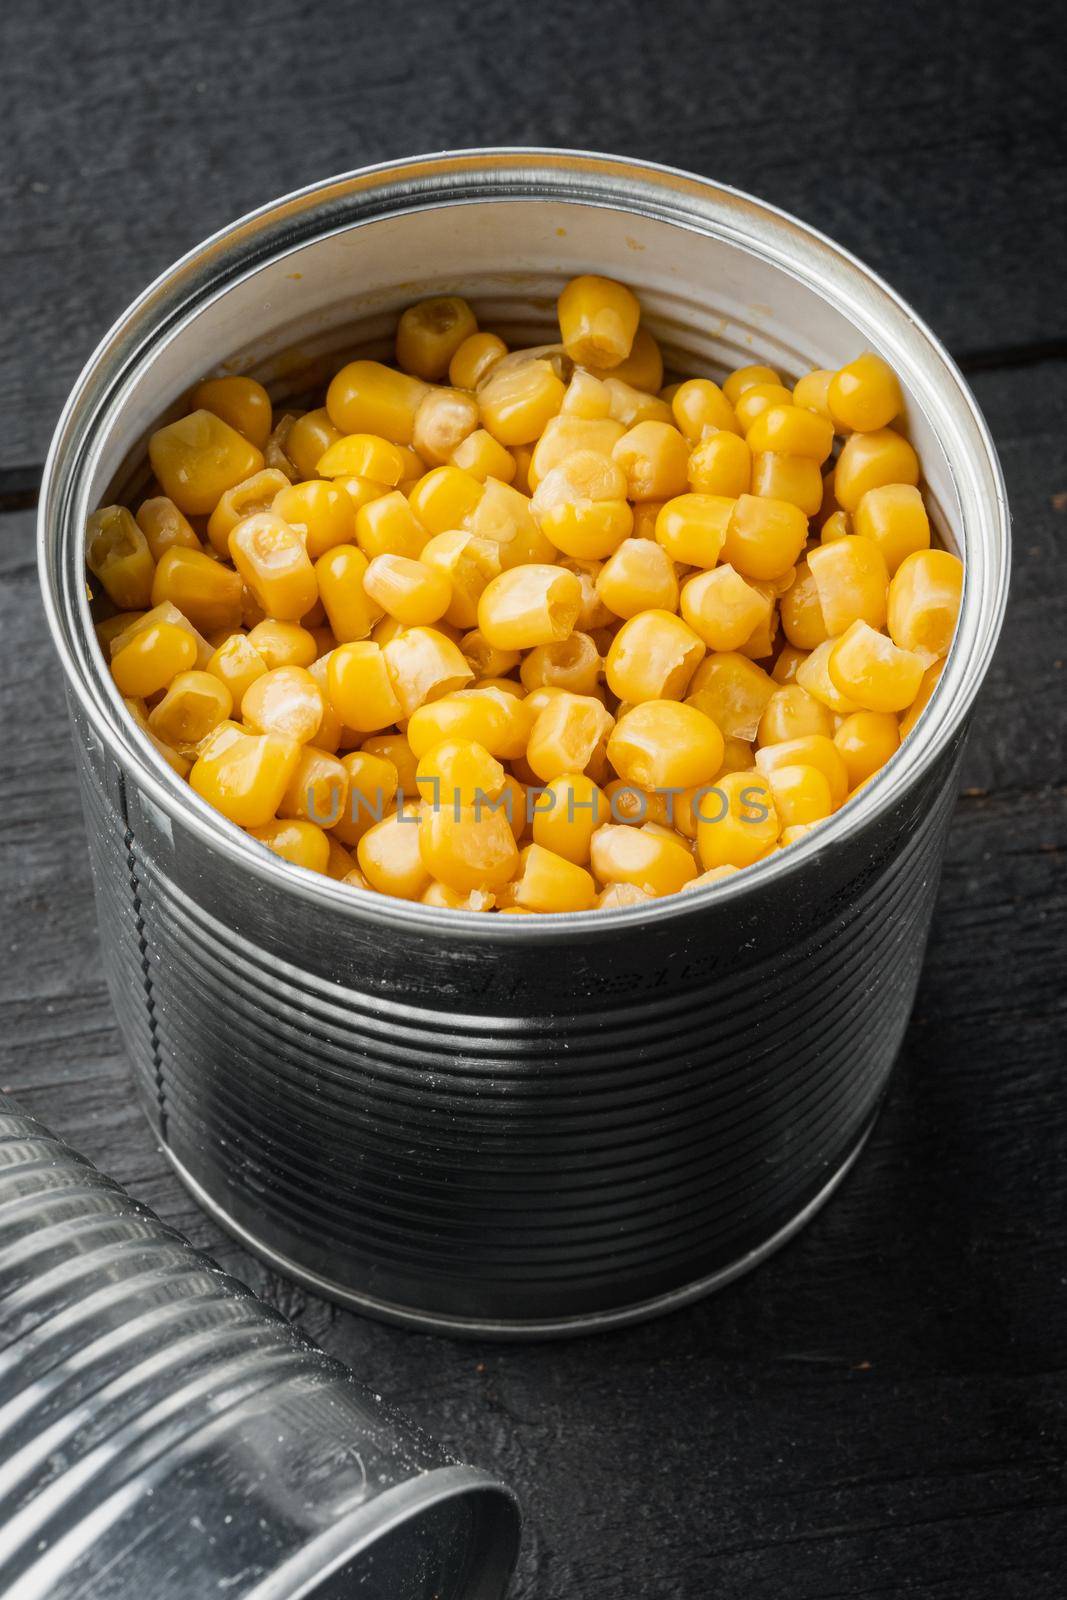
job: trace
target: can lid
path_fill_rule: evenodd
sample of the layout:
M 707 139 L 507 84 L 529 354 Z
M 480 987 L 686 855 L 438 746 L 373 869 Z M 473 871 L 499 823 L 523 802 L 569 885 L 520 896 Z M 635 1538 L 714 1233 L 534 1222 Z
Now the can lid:
M 92 1165 L 0 1095 L 0 1387 L 14 1398 L 0 1419 L 0 1465 L 11 1495 L 0 1542 L 0 1593 L 13 1600 L 183 1600 L 191 1593 L 235 1600 L 405 1600 L 490 1600 L 504 1595 L 517 1553 L 520 1519 L 513 1494 L 487 1473 L 449 1461 L 435 1444 L 390 1411 L 351 1375 Z

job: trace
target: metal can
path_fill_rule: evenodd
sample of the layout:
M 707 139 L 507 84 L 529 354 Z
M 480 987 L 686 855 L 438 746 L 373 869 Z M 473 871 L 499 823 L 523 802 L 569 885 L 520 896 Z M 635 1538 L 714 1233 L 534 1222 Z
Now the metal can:
M 433 1443 L 394 1416 L 339 1363 L 329 1358 L 81 1156 L 0 1095 L 0 1516 L 0 1590 L 8 1600 L 164 1600 L 223 1593 L 235 1600 L 336 1600 L 356 1592 L 370 1600 L 501 1600 L 518 1545 L 519 1517 L 511 1494 L 482 1471 L 447 1462 Z
M 1008 509 L 994 447 L 961 374 L 915 314 L 853 257 L 792 218 L 747 196 L 675 170 L 579 152 L 491 149 L 432 156 L 359 171 L 282 199 L 211 239 L 156 282 L 108 334 L 78 381 L 52 442 L 41 502 L 41 571 L 48 615 L 68 685 L 110 984 L 147 1113 L 170 1159 L 204 1207 L 279 1270 L 337 1301 L 410 1324 L 505 1337 L 585 1332 L 674 1308 L 730 1280 L 788 1239 L 839 1184 L 870 1128 L 905 1028 L 923 955 L 969 711 L 987 668 L 1001 622 L 1009 571 Z M 290 868 L 208 808 L 158 760 L 125 717 L 90 630 L 82 573 L 86 513 L 135 479 L 147 434 L 205 372 L 251 369 L 281 396 L 357 352 L 386 355 L 397 309 L 426 294 L 463 291 L 486 323 L 527 344 L 546 336 L 559 286 L 577 271 L 611 273 L 634 286 L 671 367 L 696 374 L 766 360 L 790 379 L 874 348 L 899 372 L 932 515 L 946 544 L 965 556 L 964 604 L 947 669 L 916 731 L 861 795 L 806 840 L 726 882 L 637 908 L 540 919 L 475 916 L 372 896 Z

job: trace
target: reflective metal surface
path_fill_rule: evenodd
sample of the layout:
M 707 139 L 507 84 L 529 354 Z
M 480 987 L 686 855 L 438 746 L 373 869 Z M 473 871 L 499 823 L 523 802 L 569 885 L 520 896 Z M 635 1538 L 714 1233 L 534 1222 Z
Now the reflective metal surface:
M 869 1126 L 903 1033 L 921 962 L 966 720 L 998 634 L 1008 575 L 1007 511 L 994 450 L 964 382 L 931 335 L 882 283 L 827 240 L 758 202 L 681 173 L 578 152 L 467 152 L 367 170 L 285 199 L 211 240 L 158 282 L 111 332 L 87 367 L 58 428 L 41 503 L 42 582 L 72 706 L 111 986 L 149 1115 L 179 1170 L 216 1214 L 273 1261 L 333 1297 L 395 1319 L 503 1335 L 579 1331 L 667 1308 L 754 1262 L 817 1206 Z M 743 359 L 770 359 L 792 378 L 808 365 L 836 366 L 866 345 L 880 350 L 902 375 L 909 429 L 926 467 L 928 498 L 944 539 L 966 556 L 965 600 L 951 661 L 919 729 L 857 800 L 803 843 L 716 887 L 629 910 L 540 919 L 477 917 L 369 896 L 289 867 L 225 822 L 171 775 L 126 721 L 86 623 L 80 531 L 88 508 L 135 476 L 146 430 L 221 358 L 257 370 L 282 396 L 355 350 L 383 353 L 397 308 L 439 289 L 467 292 L 486 321 L 532 341 L 549 325 L 554 294 L 570 274 L 609 270 L 634 285 L 673 366 L 714 373 Z

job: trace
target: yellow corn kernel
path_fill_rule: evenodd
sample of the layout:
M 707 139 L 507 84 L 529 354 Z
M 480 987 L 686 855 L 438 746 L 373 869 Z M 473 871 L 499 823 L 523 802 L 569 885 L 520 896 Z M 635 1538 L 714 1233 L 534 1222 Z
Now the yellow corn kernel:
M 300 745 L 296 740 L 279 735 L 250 733 L 230 722 L 220 725 L 206 740 L 189 775 L 189 782 L 194 791 L 231 821 L 245 828 L 263 827 L 273 819 L 299 759 Z
M 680 700 L 685 696 L 691 679 L 705 654 L 705 646 L 693 629 L 675 615 L 663 610 L 650 609 L 639 613 L 623 623 L 615 636 L 606 658 L 605 673 L 610 690 L 621 700 L 636 704 L 653 700 Z
M 407 498 L 399 491 L 391 491 L 363 506 L 355 514 L 355 541 L 368 560 L 380 555 L 399 555 L 414 559 L 420 555 L 428 537 L 427 531 L 417 518 Z
M 192 669 L 196 662 L 197 650 L 192 633 L 171 622 L 155 622 L 148 625 L 129 630 L 129 636 L 123 644 L 122 635 L 111 662 L 112 673 L 121 694 L 128 698 L 146 698 L 167 687 L 177 674 Z
M 469 519 L 469 530 L 481 538 L 489 539 L 499 545 L 502 568 L 508 569 L 526 563 L 543 563 L 555 561 L 556 549 L 541 531 L 531 511 L 531 501 L 525 494 L 497 480 L 488 479 L 480 498 Z
M 368 432 L 342 436 L 338 434 L 317 458 L 315 469 L 320 477 L 331 479 L 343 479 L 353 476 L 392 489 L 404 475 L 405 459 L 400 447 L 383 437 Z M 309 419 L 304 417 L 298 427 Z
M 149 727 L 144 701 L 136 698 L 125 698 L 123 704 L 138 728 L 155 750 L 177 775 L 182 778 L 187 778 L 192 765 L 191 761 L 156 736 Z
M 821 609 L 818 590 L 808 560 L 802 560 L 797 564 L 795 578 L 781 600 L 780 611 L 782 626 L 789 644 L 802 651 L 813 650 L 829 638 L 830 634 Z
M 513 745 L 515 714 L 508 702 L 510 697 L 491 690 L 474 688 L 456 691 L 419 707 L 411 716 L 406 729 L 408 743 L 419 760 L 443 740 L 473 741 L 496 757 L 507 756 Z
M 832 809 L 836 810 L 844 803 L 848 792 L 847 769 L 843 758 L 831 738 L 817 734 L 809 734 L 762 747 L 756 753 L 755 759 L 758 770 L 767 777 L 780 768 L 797 766 L 812 767 L 821 772 L 829 787 Z
M 793 401 L 796 406 L 812 411 L 833 422 L 829 401 L 829 388 L 836 374 L 826 369 L 815 369 L 798 380 L 793 389 Z
M 264 456 L 256 447 L 214 413 L 201 409 L 154 432 L 149 438 L 149 456 L 153 471 L 165 494 L 187 515 L 205 515 L 210 513 L 223 493 L 264 467 Z
M 159 623 L 173 624 L 188 634 L 194 643 L 195 659 L 192 664 L 198 669 L 205 669 L 212 653 L 212 646 L 175 605 L 168 601 L 142 613 L 127 613 L 127 625 L 111 637 L 109 643 L 109 652 L 111 661 L 131 641 L 136 634 Z
M 504 887 L 519 867 L 519 851 L 502 803 L 498 806 L 482 801 L 471 805 L 445 804 L 439 807 L 423 805 L 418 832 L 422 864 L 431 877 L 460 893 Z
M 297 621 L 309 611 L 319 597 L 317 570 L 312 564 L 299 534 L 272 511 L 245 518 L 229 535 L 229 546 L 234 565 L 268 616 L 278 620 Z M 332 552 L 321 560 L 330 562 Z
M 445 376 L 452 360 L 464 343 L 478 332 L 476 318 L 468 303 L 459 296 L 439 296 L 424 300 L 407 308 L 399 319 L 396 335 L 396 361 L 401 370 L 426 380 L 439 380 Z
M 282 487 L 270 505 L 271 510 L 303 537 L 308 556 L 313 562 L 332 548 L 353 541 L 356 523 L 356 514 L 352 501 L 344 489 L 335 484 L 319 479 Z
M 685 381 L 677 387 L 670 402 L 675 422 L 692 448 L 699 444 L 709 430 L 722 431 L 739 436 L 740 431 L 732 406 L 719 386 L 707 379 L 697 378 Z
M 701 572 L 688 580 L 681 589 L 680 606 L 682 618 L 712 651 L 734 651 L 744 646 L 759 626 L 768 622 L 772 608 L 772 600 L 746 582 L 729 564 Z
M 580 865 L 534 841 L 520 853 L 519 871 L 513 891 L 516 904 L 532 912 L 547 913 L 568 913 L 593 909 L 597 891 L 592 875 Z
M 818 463 L 813 459 L 799 455 L 760 452 L 752 458 L 751 491 L 756 496 L 786 501 L 798 507 L 807 518 L 813 516 L 819 511 L 823 496 L 823 481 Z
M 144 501 L 138 509 L 135 520 L 145 537 L 153 560 L 158 562 L 169 549 L 175 546 L 198 550 L 202 547 L 195 531 L 173 501 L 164 496 L 158 496 Z
M 833 807 L 829 783 L 821 770 L 811 765 L 787 764 L 770 770 L 768 777 L 780 828 L 784 830 L 800 826 L 806 827 L 823 820 L 831 814 Z
M 726 774 L 704 792 L 698 792 L 694 805 L 697 821 L 697 848 L 702 865 L 707 872 L 724 866 L 742 868 L 752 865 L 775 848 L 780 827 L 770 783 L 758 772 L 744 771 Z
M 552 779 L 537 798 L 532 820 L 533 839 L 536 844 L 583 867 L 589 862 L 592 834 L 611 819 L 611 809 L 607 796 L 590 777 L 580 772 L 565 772 Z
M 428 887 L 434 874 L 424 864 L 420 848 L 423 819 L 418 808 L 408 804 L 369 827 L 358 840 L 357 855 L 359 867 L 370 886 L 381 893 L 408 900 L 418 900 Z
M 559 296 L 557 307 L 562 341 L 569 357 L 578 365 L 588 367 L 615 368 L 630 355 L 638 328 L 640 309 L 637 299 L 629 289 L 611 279 L 594 275 L 581 275 L 571 280 Z
M 532 445 L 525 445 L 512 447 L 509 452 L 515 462 L 515 475 L 510 481 L 515 490 L 527 495 L 530 493 L 529 476 L 529 466 L 532 459 Z
M 931 540 L 929 519 L 918 487 L 907 483 L 889 483 L 866 490 L 854 511 L 855 532 L 873 540 L 881 550 L 891 577 L 907 557 L 916 552 L 929 549 Z
M 673 412 L 669 403 L 634 386 L 617 377 L 607 376 L 602 380 L 608 396 L 610 417 L 629 429 L 640 423 L 652 421 L 670 426 L 674 425 Z
M 902 396 L 897 378 L 886 362 L 868 351 L 839 370 L 828 385 L 827 396 L 830 413 L 839 430 L 869 432 L 886 428 L 902 409 Z
M 110 660 L 113 653 L 111 649 L 112 642 L 139 622 L 145 613 L 138 611 L 123 611 L 94 624 L 94 632 L 106 657 Z
M 289 488 L 289 482 L 283 472 L 273 468 L 264 468 L 221 495 L 208 520 L 207 527 L 208 538 L 214 550 L 225 559 L 229 557 L 229 536 L 239 523 L 248 517 L 272 510 L 274 502 L 281 490 Z
M 354 545 L 339 545 L 329 550 L 315 562 L 313 571 L 318 583 L 318 591 L 335 637 L 342 643 L 365 639 L 381 615 L 381 609 L 366 592 L 363 581 L 369 564 L 363 552 Z
M 367 887 L 366 882 L 356 866 L 354 857 L 340 842 L 332 831 L 328 836 L 328 853 L 326 869 L 326 875 L 338 881 L 351 881 L 361 887 Z
M 229 689 L 215 676 L 205 671 L 189 670 L 178 673 L 171 681 L 162 700 L 153 708 L 148 718 L 149 728 L 159 739 L 188 756 L 222 722 L 230 718 L 233 708 L 233 700 Z
M 413 435 L 413 444 L 420 457 L 430 465 L 444 464 L 452 459 L 455 452 L 469 436 L 479 430 L 479 408 L 474 396 L 462 390 L 445 387 L 433 387 L 424 397 L 416 414 Z M 504 447 L 497 443 L 497 450 L 502 452 Z
M 697 868 L 692 855 L 682 839 L 667 832 L 650 831 L 648 826 L 636 827 L 609 823 L 594 832 L 591 842 L 591 869 L 596 880 L 604 886 L 629 884 L 654 897 L 676 893 L 696 876 Z
M 831 421 L 815 412 L 788 403 L 768 407 L 755 418 L 747 432 L 747 442 L 754 453 L 768 453 L 807 458 L 821 465 L 830 455 L 834 439 L 834 429 Z
M 272 407 L 268 391 L 256 380 L 243 376 L 226 376 L 200 382 L 190 396 L 190 410 L 204 409 L 219 417 L 261 451 L 265 449 L 272 430 Z
M 757 661 L 770 657 L 773 653 L 778 631 L 778 590 L 774 583 L 748 579 L 750 588 L 765 601 L 765 610 L 749 635 L 737 648 L 743 654 Z
M 365 640 L 341 644 L 327 657 L 326 688 L 329 705 L 344 726 L 362 734 L 377 732 L 395 723 L 403 715 L 400 703 L 393 689 L 383 650 L 375 643 Z
M 563 639 L 573 631 L 581 604 L 581 587 L 576 576 L 564 568 L 532 562 L 503 572 L 487 585 L 478 603 L 477 621 L 480 632 L 490 644 L 505 650 L 525 649 Z
M 734 504 L 722 544 L 721 557 L 745 577 L 760 580 L 773 580 L 797 562 L 807 540 L 808 526 L 806 516 L 797 506 L 781 500 L 742 495 Z
M 634 425 L 617 441 L 612 450 L 612 458 L 625 472 L 628 498 L 636 500 L 668 499 L 685 494 L 688 486 L 687 474 L 689 450 L 686 440 L 677 427 L 662 421 L 643 421 Z
M 840 691 L 829 672 L 829 657 L 837 642 L 836 638 L 830 637 L 811 650 L 797 667 L 796 681 L 821 703 L 828 707 L 835 715 L 846 716 L 859 709 L 858 705 Z
M 859 708 L 882 712 L 903 711 L 911 704 L 917 693 L 928 662 L 926 658 L 896 645 L 891 639 L 876 631 L 863 621 L 855 621 L 835 643 L 827 662 L 829 675 L 836 688 Z
M 775 681 L 753 661 L 734 651 L 710 654 L 698 667 L 689 686 L 687 701 L 712 719 L 726 738 L 754 739 L 765 707 L 775 688 Z
M 494 333 L 476 332 L 467 335 L 456 349 L 449 362 L 448 375 L 450 384 L 460 389 L 475 390 L 489 372 L 508 352 L 506 343 Z
M 307 669 L 294 666 L 284 666 L 269 670 L 248 687 L 242 703 L 242 718 L 246 726 L 259 733 L 280 735 L 301 744 L 313 741 L 320 728 L 324 711 L 324 699 L 318 684 Z
M 501 547 L 491 540 L 458 529 L 435 535 L 426 542 L 421 553 L 421 563 L 435 572 L 448 587 L 448 600 L 444 615 L 447 623 L 453 627 L 468 629 L 477 621 L 479 603 L 487 585 L 501 572 Z
M 356 847 L 361 839 L 372 827 L 392 814 L 404 792 L 395 763 L 386 755 L 366 750 L 355 750 L 342 757 L 340 763 L 345 776 L 345 799 L 340 815 L 332 827 L 332 836 L 349 849 Z M 412 761 L 410 795 L 415 793 L 414 763 Z M 402 741 L 401 735 L 386 736 Z M 413 831 L 416 825 L 409 821 L 408 825 Z M 406 814 L 411 817 L 410 806 Z
M 655 339 L 647 329 L 639 326 L 635 335 L 629 355 L 614 366 L 592 365 L 586 369 L 589 376 L 602 381 L 609 377 L 626 383 L 635 388 L 655 394 L 662 385 L 664 369 L 662 353 Z
M 598 684 L 602 662 L 599 652 L 588 634 L 576 630 L 566 639 L 536 647 L 529 652 L 522 664 L 520 675 L 523 685 L 531 691 L 547 685 L 562 688 L 578 694 L 592 694 Z
M 614 625 L 616 618 L 598 595 L 596 585 L 604 565 L 598 560 L 584 560 L 572 557 L 564 557 L 559 564 L 577 576 L 582 589 L 582 602 L 577 620 L 577 627 L 583 632 L 590 633 Z
M 637 885 L 625 883 L 612 883 L 596 896 L 595 908 L 599 910 L 615 910 L 648 903 L 656 897 Z M 685 884 L 683 888 L 689 888 L 692 884 Z
M 902 740 L 908 736 L 919 719 L 935 690 L 945 667 L 946 661 L 942 659 L 933 663 L 925 672 L 918 692 L 912 704 L 900 719 L 900 736 Z
M 834 490 L 839 507 L 855 514 L 862 499 L 870 490 L 893 484 L 913 486 L 919 482 L 919 462 L 912 445 L 893 429 L 883 428 L 875 431 L 854 433 L 846 440 L 834 469 Z
M 833 734 L 833 716 L 829 709 L 797 684 L 787 684 L 776 689 L 765 706 L 757 732 L 757 740 L 761 747 L 812 734 L 818 734 L 829 737 Z
M 594 453 L 609 459 L 614 446 L 626 431 L 622 424 L 609 418 L 587 419 L 567 414 L 560 414 L 550 419 L 534 447 L 528 472 L 528 480 L 531 490 L 535 491 L 550 473 L 577 453 Z
M 257 624 L 249 631 L 247 638 L 270 670 L 283 666 L 310 667 L 317 657 L 318 648 L 314 633 L 299 624 L 268 618 Z
M 877 544 L 860 534 L 812 548 L 808 558 L 808 566 L 817 592 L 820 610 L 829 636 L 839 636 L 854 621 L 862 619 L 875 629 L 884 628 L 886 620 L 889 578 L 884 559 Z
M 732 432 L 721 430 L 709 435 L 696 444 L 688 459 L 687 476 L 689 488 L 696 493 L 733 499 L 750 491 L 753 467 L 751 451 L 745 439 Z
M 733 402 L 737 421 L 743 433 L 747 436 L 756 420 L 766 411 L 773 407 L 792 404 L 792 393 L 782 385 L 767 382 L 751 385 Z
M 348 497 L 354 513 L 358 513 L 363 507 L 391 493 L 386 484 L 356 475 L 340 476 L 333 480 L 335 486 L 345 492 Z
M 404 718 L 410 718 L 418 707 L 462 687 L 471 681 L 473 673 L 458 646 L 441 631 L 427 627 L 413 627 L 388 642 L 383 648 L 391 683 Z
M 309 821 L 300 819 L 276 819 L 262 826 L 249 828 L 249 833 L 288 863 L 314 872 L 325 873 L 329 862 L 329 842 L 322 828 Z
M 199 550 L 176 546 L 167 551 L 156 568 L 151 591 L 152 604 L 157 606 L 166 602 L 173 604 L 202 632 L 211 633 L 224 628 L 228 633 L 241 624 L 243 583 L 238 573 Z
M 432 469 L 421 478 L 411 491 L 409 502 L 412 512 L 430 535 L 469 526 L 471 517 L 485 494 L 485 486 L 475 478 L 452 465 L 444 465 Z
M 847 513 L 842 511 L 835 511 L 822 524 L 820 537 L 823 544 L 827 544 L 841 540 L 850 536 L 852 532 L 851 522 Z
M 518 666 L 521 658 L 518 650 L 504 651 L 489 644 L 479 630 L 473 628 L 460 639 L 460 648 L 478 679 L 502 678 Z
M 275 422 L 263 452 L 265 466 L 281 471 L 289 481 L 294 482 L 299 478 L 298 470 L 287 453 L 285 448 L 293 426 L 298 419 L 299 413 L 282 413 Z
M 344 434 L 370 433 L 404 446 L 412 444 L 415 413 L 426 391 L 426 385 L 420 380 L 375 361 L 357 360 L 343 367 L 332 380 L 327 390 L 326 406 L 331 422 Z
M 613 726 L 613 720 L 600 699 L 558 690 L 538 714 L 530 732 L 526 752 L 526 761 L 536 777 L 546 783 L 565 773 L 584 771 L 607 739 Z
M 602 420 L 609 417 L 611 402 L 610 392 L 601 378 L 586 369 L 576 368 L 567 387 L 560 416 L 564 418 L 578 418 L 586 420 Z
M 845 763 L 850 791 L 886 764 L 898 748 L 901 736 L 897 717 L 891 713 L 882 713 L 864 710 L 851 714 L 842 721 L 833 736 L 834 743 Z
M 630 826 L 641 826 L 650 821 L 669 826 L 677 826 L 676 811 L 683 796 L 677 792 L 661 793 L 644 789 L 632 781 L 616 778 L 606 784 L 603 792 L 607 803 L 608 816 L 603 819 Z
M 518 469 L 515 456 L 483 429 L 477 426 L 452 450 L 450 458 L 452 464 L 483 484 L 491 477 L 509 485 L 515 477 Z
M 214 651 L 207 665 L 207 670 L 225 686 L 231 698 L 233 709 L 239 717 L 245 691 L 268 670 L 267 664 L 246 635 L 236 631 Z
M 718 726 L 695 707 L 666 699 L 638 704 L 619 718 L 608 740 L 607 759 L 622 779 L 643 789 L 655 790 L 684 789 L 711 782 L 719 771 L 724 753 L 724 740 Z
M 682 493 L 665 502 L 657 516 L 655 524 L 655 538 L 673 560 L 688 565 L 710 568 L 714 566 L 721 552 L 729 524 L 737 502 L 726 497 L 700 493 Z
M 663 544 L 643 538 L 631 538 L 625 540 L 606 561 L 596 579 L 596 593 L 611 613 L 628 620 L 644 610 L 675 612 L 679 602 L 679 587 L 674 562 Z
M 452 602 L 452 587 L 448 577 L 436 567 L 419 560 L 397 555 L 381 555 L 373 558 L 364 575 L 364 588 L 369 597 L 388 614 L 406 626 L 429 625 L 444 615 Z
M 565 394 L 565 387 L 548 360 L 531 360 L 506 368 L 502 365 L 492 369 L 477 391 L 482 425 L 500 444 L 509 447 L 531 444 L 540 437 L 548 422 L 559 413 Z
M 896 646 L 923 656 L 926 663 L 947 654 L 954 635 L 962 597 L 963 565 L 955 555 L 940 549 L 919 550 L 906 557 L 898 568 L 889 586 L 888 630 Z
M 627 485 L 624 473 L 607 455 L 594 450 L 579 449 L 551 468 L 538 483 L 531 501 L 531 510 L 542 532 L 556 549 L 577 560 L 597 560 L 612 553 L 633 528 L 633 514 L 626 500 Z
M 86 529 L 86 562 L 90 570 L 100 581 L 112 602 L 121 610 L 135 610 L 149 606 L 155 566 L 147 538 L 127 508 L 115 505 L 100 509 L 89 517 Z
M 707 870 L 700 874 L 684 887 L 686 891 L 708 887 L 718 883 L 742 870 L 734 865 L 725 864 Z
M 286 454 L 293 463 L 300 478 L 309 479 L 316 476 L 339 477 L 345 472 L 356 473 L 361 469 L 355 465 L 324 473 L 319 470 L 319 462 L 331 454 L 343 436 L 331 419 L 325 407 L 320 407 L 303 414 L 295 420 L 287 435 L 285 446 Z
M 491 911 L 495 907 L 496 897 L 492 892 L 482 889 L 476 889 L 464 894 L 452 889 L 444 884 L 432 881 L 420 897 L 420 903 L 442 909 L 479 912 L 480 913 Z
M 781 378 L 775 370 L 765 365 L 749 365 L 733 371 L 724 381 L 723 391 L 730 404 L 735 407 L 742 394 L 758 385 L 781 385 Z
M 772 670 L 772 675 L 776 683 L 787 685 L 795 681 L 797 669 L 807 656 L 807 651 L 790 643 L 783 646 L 778 655 Z
M 465 738 L 449 737 L 435 743 L 419 758 L 416 777 L 424 807 L 431 809 L 484 805 L 500 795 L 504 787 L 506 776 L 505 768 L 477 741 Z

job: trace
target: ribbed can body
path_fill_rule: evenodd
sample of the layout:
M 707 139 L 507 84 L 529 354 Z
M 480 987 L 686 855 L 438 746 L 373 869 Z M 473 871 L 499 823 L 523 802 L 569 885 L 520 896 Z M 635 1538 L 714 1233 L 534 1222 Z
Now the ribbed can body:
M 281 201 L 192 253 L 131 308 L 86 369 L 58 429 L 42 501 L 42 584 L 69 688 L 109 979 L 145 1105 L 167 1153 L 204 1206 L 277 1267 L 338 1300 L 411 1323 L 507 1336 L 585 1331 L 672 1307 L 751 1266 L 805 1220 L 846 1170 L 873 1119 L 912 1004 L 931 914 L 967 715 L 997 637 L 1009 569 L 1007 515 L 995 453 L 964 383 L 930 333 L 878 280 L 828 241 L 757 202 L 684 174 L 577 152 L 465 152 L 358 172 Z M 639 908 L 547 919 L 480 917 L 391 901 L 289 869 L 205 807 L 130 730 L 86 624 L 80 531 L 87 509 L 136 485 L 146 432 L 222 357 L 265 378 L 280 397 L 319 382 L 350 354 L 387 355 L 398 308 L 424 294 L 466 292 L 484 322 L 520 345 L 546 338 L 559 286 L 577 271 L 611 272 L 633 284 L 672 369 L 714 375 L 753 359 L 771 360 L 787 380 L 874 347 L 901 373 L 908 429 L 925 465 L 925 499 L 942 540 L 965 555 L 964 601 L 953 651 L 927 712 L 898 755 L 849 805 L 801 842 L 735 879 Z

